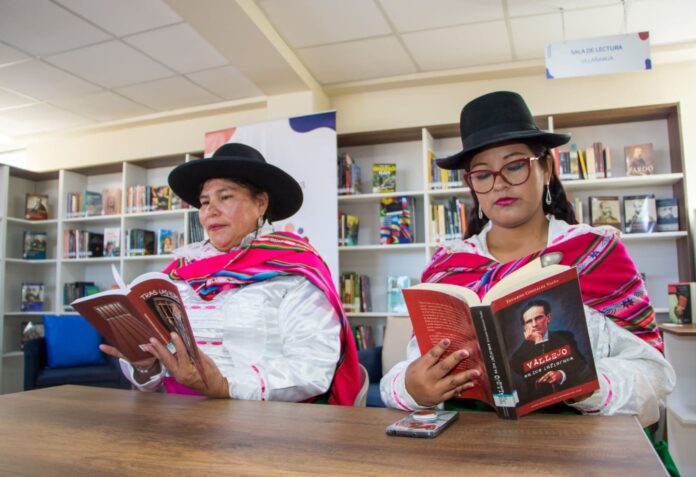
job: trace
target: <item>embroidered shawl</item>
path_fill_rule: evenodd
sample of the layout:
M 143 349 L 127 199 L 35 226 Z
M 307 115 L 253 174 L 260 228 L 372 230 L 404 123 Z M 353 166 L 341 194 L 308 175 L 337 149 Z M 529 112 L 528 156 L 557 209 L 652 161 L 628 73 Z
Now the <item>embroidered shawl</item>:
M 517 260 L 503 264 L 479 254 L 471 241 L 464 241 L 464 250 L 455 252 L 446 246 L 438 250 L 422 276 L 422 282 L 441 282 L 464 286 L 473 290 L 481 297 L 499 280 L 541 255 L 553 252 L 562 252 L 561 264 L 577 267 L 583 303 L 610 318 L 613 322 L 631 332 L 657 349 L 663 352 L 663 343 L 656 324 L 655 314 L 641 276 L 616 233 L 592 227 L 580 225 L 572 226 L 564 233 L 556 237 L 547 248 Z

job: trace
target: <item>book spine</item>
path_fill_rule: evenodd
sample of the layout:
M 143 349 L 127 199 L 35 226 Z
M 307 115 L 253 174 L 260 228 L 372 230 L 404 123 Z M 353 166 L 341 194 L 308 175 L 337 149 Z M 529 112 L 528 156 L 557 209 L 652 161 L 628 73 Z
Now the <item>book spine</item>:
M 510 369 L 501 331 L 489 306 L 471 307 L 472 318 L 481 349 L 490 385 L 494 403 L 498 416 L 505 419 L 518 419 L 517 406 L 519 399 L 512 382 Z

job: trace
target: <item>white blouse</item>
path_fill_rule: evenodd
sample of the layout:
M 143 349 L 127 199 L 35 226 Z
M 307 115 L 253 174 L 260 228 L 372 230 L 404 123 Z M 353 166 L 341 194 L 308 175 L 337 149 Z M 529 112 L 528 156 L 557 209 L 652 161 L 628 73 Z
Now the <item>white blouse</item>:
M 340 352 L 340 318 L 323 292 L 303 276 L 291 275 L 276 278 L 224 291 L 211 301 L 202 300 L 184 280 L 177 282 L 199 348 L 213 360 L 229 383 L 229 392 L 231 399 L 300 401 L 322 394 L 328 390 L 331 384 Z M 207 243 L 197 243 L 175 251 L 176 255 L 191 258 L 211 256 L 220 253 Z M 138 384 L 133 377 L 133 367 L 122 359 L 121 364 L 124 373 L 137 388 L 144 391 L 152 391 L 160 388 L 166 369 L 145 384 Z

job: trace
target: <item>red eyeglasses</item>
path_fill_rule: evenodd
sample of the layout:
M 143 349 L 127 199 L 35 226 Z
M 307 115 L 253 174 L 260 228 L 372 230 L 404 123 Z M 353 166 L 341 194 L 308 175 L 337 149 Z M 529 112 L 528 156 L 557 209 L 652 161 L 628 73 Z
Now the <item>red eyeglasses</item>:
M 540 158 L 532 156 L 525 157 L 511 161 L 506 164 L 497 171 L 482 169 L 478 169 L 464 174 L 464 178 L 466 182 L 473 191 L 479 194 L 484 194 L 489 192 L 493 189 L 497 176 L 501 176 L 504 181 L 511 185 L 520 185 L 524 183 L 529 179 L 531 168 L 531 162 Z

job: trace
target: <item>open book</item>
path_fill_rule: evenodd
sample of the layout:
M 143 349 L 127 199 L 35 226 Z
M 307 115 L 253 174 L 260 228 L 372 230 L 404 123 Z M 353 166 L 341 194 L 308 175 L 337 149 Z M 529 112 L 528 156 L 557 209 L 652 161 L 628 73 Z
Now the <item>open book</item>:
M 495 408 L 500 418 L 515 419 L 540 408 L 596 390 L 599 386 L 583 306 L 576 269 L 556 264 L 542 266 L 542 259 L 538 258 L 495 283 L 481 301 L 475 292 L 457 285 L 421 283 L 403 291 L 421 353 L 425 353 L 443 338 L 452 340 L 446 355 L 464 347 L 471 353 L 452 373 L 474 368 L 481 370 L 481 377 L 475 380 L 476 386 L 461 393 L 459 397 L 482 400 Z
M 126 286 L 115 267 L 111 267 L 118 288 L 104 291 L 80 298 L 72 302 L 73 307 L 131 362 L 142 360 L 153 356 L 142 348 L 153 336 L 166 345 L 171 352 L 175 352 L 170 333 L 175 332 L 180 336 L 192 361 L 205 381 L 197 347 L 186 311 L 176 285 L 166 274 L 155 272 L 142 274 Z

